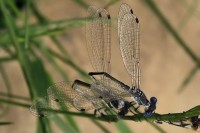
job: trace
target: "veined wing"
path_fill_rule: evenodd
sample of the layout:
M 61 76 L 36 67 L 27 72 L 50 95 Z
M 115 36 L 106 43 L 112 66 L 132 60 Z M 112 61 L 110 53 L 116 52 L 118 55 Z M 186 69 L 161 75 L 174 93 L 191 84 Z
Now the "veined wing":
M 140 80 L 140 68 L 139 63 L 140 59 L 139 46 L 139 22 L 138 18 L 134 15 L 132 9 L 126 4 L 122 4 L 119 12 L 118 27 L 119 38 L 120 44 L 120 48 L 124 64 L 128 72 L 131 76 L 132 80 L 132 85 L 134 81 L 136 87 L 139 88 Z M 127 12 L 128 11 L 130 12 Z
M 93 109 L 98 109 L 102 107 L 103 107 L 103 105 L 97 94 L 93 92 L 91 88 L 90 87 L 82 86 L 78 84 L 74 84 L 73 87 L 74 90 L 79 93 L 73 100 L 73 104 L 77 110 L 84 111 L 90 110 Z
M 87 95 L 87 93 L 83 93 L 78 95 L 73 99 L 73 103 L 76 109 L 82 111 L 87 111 L 93 109 L 99 109 L 103 107 L 103 104 L 99 98 L 95 98 Z
M 133 12 L 132 9 L 128 4 L 124 3 L 122 5 L 121 3 L 120 9 L 118 15 L 118 29 L 120 29 L 121 24 L 125 14 Z M 120 33 L 119 31 L 121 30 L 118 30 L 118 35 L 119 37 Z
M 97 8 L 93 6 L 89 7 L 89 8 L 87 12 L 88 14 L 88 16 L 86 20 L 86 37 L 87 47 L 91 63 L 93 67 L 96 72 L 105 72 L 110 73 L 110 66 L 111 50 L 110 29 L 111 25 L 110 16 L 108 12 L 104 9 L 100 8 Z
M 49 104 L 47 97 L 43 98 L 41 98 L 34 101 L 30 108 L 31 113 L 36 116 L 39 117 L 45 117 L 49 116 L 50 112 L 48 110 L 50 109 Z
M 57 107 L 53 105 L 56 105 L 55 102 L 67 105 L 68 108 L 73 107 L 73 100 L 79 93 L 73 89 L 72 88 L 72 83 L 74 82 L 70 82 L 62 81 L 63 82 L 59 82 L 50 86 L 47 90 L 47 93 L 50 100 L 51 98 L 52 102 L 51 104 L 53 109 L 54 108 Z
M 47 90 L 47 92 L 48 96 L 46 97 L 35 100 L 30 108 L 30 111 L 35 115 L 39 117 L 46 117 L 50 115 L 51 113 L 52 112 L 48 110 L 55 110 L 59 109 L 66 110 L 69 108 L 74 107 L 73 104 L 73 100 L 78 93 L 74 90 L 71 88 L 72 82 L 68 82 L 62 81 L 64 82 L 59 82 L 55 84 L 50 86 Z
M 97 108 L 99 105 L 100 107 L 100 101 L 92 91 L 87 87 L 75 84 L 74 85 L 71 83 L 73 82 L 67 82 L 63 81 L 65 82 L 60 82 L 53 85 L 48 88 L 47 91 L 49 98 L 52 100 L 50 105 L 52 109 L 57 109 L 64 104 L 69 108 L 73 107 L 80 111 L 85 111 Z M 95 105 L 95 101 L 96 103 L 98 105 Z M 73 88 L 72 89 L 72 84 L 73 86 Z
M 131 97 L 131 94 L 120 87 L 120 85 L 116 84 L 116 83 L 109 79 L 104 79 L 102 80 L 97 80 L 91 85 L 91 89 L 94 93 L 98 95 L 98 97 L 102 97 L 102 99 L 103 99 L 107 102 L 109 102 L 115 100 L 121 100 L 125 98 L 126 97 Z

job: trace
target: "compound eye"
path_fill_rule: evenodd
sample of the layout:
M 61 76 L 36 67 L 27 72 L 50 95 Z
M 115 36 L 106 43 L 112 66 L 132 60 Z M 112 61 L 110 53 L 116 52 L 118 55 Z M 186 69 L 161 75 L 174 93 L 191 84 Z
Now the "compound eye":
M 155 97 L 151 97 L 150 100 L 152 103 L 156 103 L 157 102 L 157 98 Z

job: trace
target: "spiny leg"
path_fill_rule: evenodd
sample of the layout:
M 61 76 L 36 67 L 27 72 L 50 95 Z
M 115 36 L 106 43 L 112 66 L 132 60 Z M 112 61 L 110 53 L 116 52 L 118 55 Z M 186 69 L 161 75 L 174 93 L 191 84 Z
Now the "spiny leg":
M 135 105 L 137 103 L 134 101 L 132 101 L 128 103 L 129 108 L 130 107 Z
M 97 76 L 105 76 L 103 75 L 107 72 L 89 72 L 88 75 L 94 80 L 98 80 L 94 77 Z
M 73 89 L 75 85 L 83 86 L 89 88 L 90 88 L 91 85 L 85 82 L 79 80 L 75 80 L 73 84 L 72 83 L 72 87 Z
M 137 105 L 139 106 L 135 108 L 135 112 L 136 110 L 137 112 L 140 107 L 140 105 Z
M 133 106 L 137 103 L 134 101 L 132 101 L 128 103 L 128 108 L 131 113 L 135 114 L 131 109 L 131 107 L 133 107 L 135 112 L 136 111 L 137 111 L 135 107 Z
M 102 112 L 101 111 L 103 108 L 104 107 L 97 109 L 94 110 L 94 114 L 96 117 L 97 115 L 98 117 L 97 112 L 101 115 L 99 116 L 104 116 L 106 115 Z
M 130 87 L 126 85 L 122 82 L 113 77 L 107 73 L 105 72 L 91 72 L 87 74 L 92 77 L 94 79 L 95 79 L 94 76 L 97 75 L 104 76 L 108 78 L 118 84 L 124 89 L 128 91 L 130 88 Z

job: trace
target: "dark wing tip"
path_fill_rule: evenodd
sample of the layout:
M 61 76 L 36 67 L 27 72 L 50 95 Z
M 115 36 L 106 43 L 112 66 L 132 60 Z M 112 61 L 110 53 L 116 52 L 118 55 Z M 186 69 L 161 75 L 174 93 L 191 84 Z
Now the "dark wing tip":
M 136 19 L 136 23 L 139 23 L 139 19 L 136 17 L 135 21 Z
M 99 13 L 99 17 L 102 17 L 102 15 L 99 11 L 98 15 Z
M 39 116 L 39 118 L 44 118 L 46 116 L 42 113 L 40 113 Z
M 107 15 L 108 19 L 111 19 L 111 16 L 109 14 Z
M 79 110 L 82 112 L 83 112 L 86 110 L 84 109 Z
M 59 102 L 60 100 L 56 98 L 55 101 L 55 102 Z
M 133 14 L 133 10 L 131 8 L 130 10 L 131 14 Z

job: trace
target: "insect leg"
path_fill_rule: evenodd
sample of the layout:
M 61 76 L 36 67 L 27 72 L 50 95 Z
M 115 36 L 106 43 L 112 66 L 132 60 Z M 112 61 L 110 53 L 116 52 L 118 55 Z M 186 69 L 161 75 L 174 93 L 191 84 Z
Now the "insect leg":
M 98 117 L 97 112 L 101 115 L 99 116 L 105 116 L 105 114 L 101 111 L 103 108 L 104 107 L 97 109 L 94 110 L 94 114 L 96 117 L 97 115 Z
M 107 73 L 105 72 L 90 72 L 88 75 L 92 77 L 94 77 L 96 75 L 100 75 L 108 78 L 122 87 L 123 89 L 128 91 L 128 90 L 131 88 L 122 82 L 113 77 Z
M 78 85 L 83 86 L 89 88 L 90 88 L 91 85 L 82 81 L 78 80 L 75 80 L 73 84 L 72 83 L 72 87 L 73 89 L 75 85 Z
M 135 108 L 135 112 L 136 110 L 137 112 L 140 107 L 140 105 L 137 105 L 139 106 Z
M 130 112 L 134 114 L 139 113 L 138 111 L 137 111 L 140 106 L 136 107 L 133 105 L 138 104 L 134 101 L 132 101 L 128 103 L 128 108 Z M 134 108 L 134 112 L 133 110 Z M 132 107 L 132 108 L 131 109 L 131 107 Z
M 88 75 L 92 77 L 92 79 L 96 80 L 95 76 L 102 76 L 103 77 L 104 76 L 106 72 L 89 72 Z
M 135 101 L 130 101 L 132 102 L 129 102 L 128 106 L 130 107 L 135 105 L 136 104 Z

